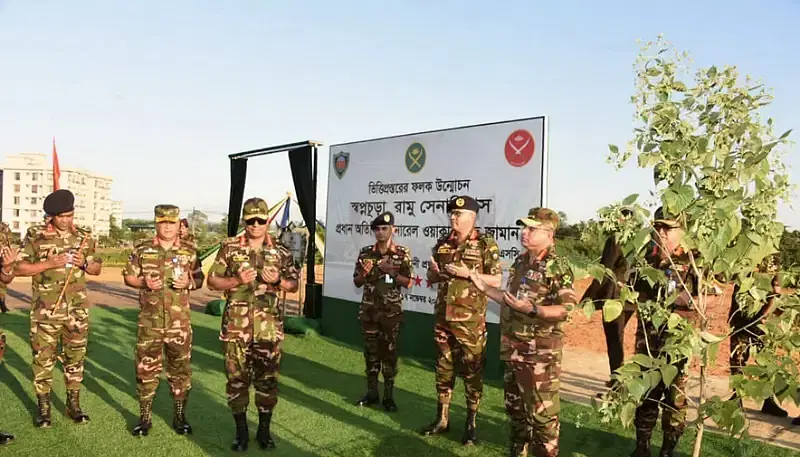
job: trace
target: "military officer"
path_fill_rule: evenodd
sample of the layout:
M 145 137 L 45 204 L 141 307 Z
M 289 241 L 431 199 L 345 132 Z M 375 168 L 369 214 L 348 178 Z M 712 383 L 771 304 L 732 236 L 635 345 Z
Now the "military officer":
M 29 231 L 16 267 L 16 276 L 32 276 L 32 300 L 30 316 L 31 326 L 30 335 L 33 354 L 33 381 L 38 403 L 38 411 L 34 423 L 39 428 L 51 427 L 51 412 L 50 395 L 52 383 L 52 371 L 57 359 L 62 361 L 67 391 L 66 412 L 75 423 L 86 423 L 90 418 L 81 410 L 79 395 L 82 381 L 87 344 L 89 316 L 86 282 L 86 275 L 100 275 L 102 268 L 101 259 L 95 257 L 95 242 L 90 232 L 74 226 L 74 196 L 69 190 L 61 189 L 48 195 L 44 200 L 43 209 L 51 218 L 48 224 L 40 229 Z M 60 341 L 63 353 L 57 354 L 57 348 Z
M 0 258 L 2 261 L 2 265 L 0 268 L 0 282 L 4 287 L 12 281 L 14 277 L 14 270 L 15 264 L 19 250 L 11 245 L 10 240 L 1 238 L 6 237 L 6 233 L 0 233 Z M 5 334 L 0 328 L 0 370 L 4 369 L 3 365 L 6 340 Z M 10 443 L 14 440 L 14 436 L 8 433 L 0 431 L 0 445 L 4 445 Z
M 761 339 L 765 333 L 757 324 L 770 314 L 774 305 L 775 298 L 780 295 L 781 291 L 778 272 L 780 261 L 780 253 L 768 256 L 756 269 L 756 275 L 761 276 L 768 276 L 772 290 L 763 302 L 759 303 L 758 310 L 753 314 L 748 313 L 752 301 L 756 300 L 750 293 L 740 294 L 740 281 L 745 278 L 740 278 L 735 282 L 728 320 L 731 327 L 731 332 L 729 367 L 731 375 L 741 374 L 750 357 L 750 347 L 764 348 Z M 788 412 L 779 406 L 773 397 L 768 397 L 763 403 L 761 412 L 770 415 L 783 418 L 788 416 Z M 735 393 L 733 398 L 738 397 Z
M 517 225 L 522 226 L 521 243 L 526 252 L 517 257 L 510 269 L 505 291 L 488 285 L 473 271 L 471 275 L 476 287 L 502 306 L 500 320 L 501 342 L 500 357 L 505 363 L 504 386 L 506 411 L 511 421 L 510 456 L 525 456 L 528 451 L 536 457 L 557 457 L 559 452 L 560 375 L 564 332 L 563 326 L 568 314 L 567 306 L 576 304 L 572 273 L 554 252 L 554 235 L 560 221 L 556 212 L 546 208 L 532 208 L 526 217 L 517 220 Z
M 356 261 L 353 280 L 356 287 L 364 287 L 359 314 L 362 328 L 368 392 L 357 404 L 361 406 L 376 404 L 380 401 L 378 391 L 378 376 L 382 369 L 384 382 L 384 409 L 391 412 L 398 411 L 393 396 L 394 379 L 397 373 L 397 341 L 403 317 L 403 303 L 402 288 L 407 288 L 411 286 L 412 268 L 409 249 L 393 242 L 394 216 L 390 211 L 377 216 L 371 223 L 371 229 L 375 235 L 376 243 L 362 248 Z
M 475 226 L 479 204 L 470 196 L 459 196 L 451 199 L 447 206 L 451 227 L 450 233 L 440 238 L 432 250 L 433 256 L 430 261 L 427 275 L 430 282 L 438 285 L 438 293 L 434 308 L 435 326 L 435 339 L 437 348 L 436 369 L 436 383 L 438 398 L 437 419 L 422 430 L 422 435 L 435 435 L 449 430 L 449 410 L 457 365 L 463 375 L 467 408 L 467 419 L 462 443 L 468 445 L 476 443 L 476 418 L 483 391 L 483 370 L 485 363 L 487 298 L 477 290 L 470 277 L 470 270 L 476 270 L 484 281 L 494 287 L 500 286 L 501 276 L 498 244 L 490 235 L 480 232 Z
M 280 291 L 295 292 L 298 286 L 298 273 L 295 267 L 290 249 L 273 239 L 268 233 L 268 205 L 262 198 L 250 198 L 243 204 L 243 219 L 246 225 L 244 235 L 225 239 L 209 272 L 207 282 L 210 289 L 225 291 L 226 305 L 221 324 L 220 339 L 223 343 L 225 368 L 227 376 L 226 396 L 236 424 L 236 435 L 231 449 L 244 452 L 248 447 L 249 435 L 246 416 L 249 399 L 249 388 L 252 384 L 256 390 L 255 402 L 259 412 L 259 423 L 256 439 L 262 448 L 274 448 L 275 444 L 270 434 L 270 426 L 274 407 L 277 403 L 278 375 L 281 357 L 281 344 L 284 338 L 283 323 L 283 307 L 276 296 Z
M 204 276 L 193 242 L 178 238 L 178 229 L 180 208 L 174 205 L 163 204 L 155 206 L 156 237 L 142 241 L 135 247 L 123 272 L 125 284 L 139 290 L 139 311 L 135 361 L 137 384 L 137 394 L 140 405 L 140 421 L 131 432 L 136 436 L 147 436 L 152 425 L 152 405 L 163 367 L 162 356 L 166 351 L 166 374 L 174 404 L 173 429 L 179 434 L 192 434 L 192 429 L 185 417 L 185 411 L 191 386 L 191 355 L 193 334 L 190 319 L 189 291 L 202 287 Z
M 0 222 L 0 242 L 3 247 L 10 246 L 12 239 L 12 234 L 7 224 L 3 222 Z M 7 284 L 0 282 L 0 311 L 7 314 L 8 310 L 6 303 Z
M 639 278 L 634 284 L 634 290 L 639 293 L 638 300 L 640 304 L 648 301 L 665 300 L 673 295 L 678 294 L 672 306 L 675 312 L 686 316 L 692 312 L 691 295 L 682 285 L 692 283 L 688 255 L 679 244 L 686 232 L 676 217 L 668 215 L 662 208 L 658 208 L 654 215 L 655 243 L 652 249 L 646 256 L 646 260 L 649 265 L 664 272 L 668 281 L 668 285 L 657 284 L 653 286 L 644 278 Z M 633 457 L 650 457 L 650 444 L 652 433 L 658 419 L 660 408 L 662 413 L 662 427 L 664 435 L 659 457 L 671 457 L 677 444 L 685 429 L 686 409 L 686 398 L 684 394 L 688 377 L 684 363 L 678 363 L 678 373 L 670 385 L 666 385 L 662 380 L 647 396 L 636 409 L 634 422 L 637 442 Z M 659 327 L 655 326 L 647 316 L 643 316 L 640 305 L 635 346 L 635 353 L 659 357 L 669 334 L 666 330 L 666 323 Z

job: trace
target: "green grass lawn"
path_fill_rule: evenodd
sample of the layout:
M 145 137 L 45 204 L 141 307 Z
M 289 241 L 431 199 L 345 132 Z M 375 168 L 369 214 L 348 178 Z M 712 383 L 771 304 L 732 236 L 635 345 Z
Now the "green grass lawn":
M 29 456 L 100 456 L 107 457 L 232 455 L 229 446 L 235 429 L 225 398 L 225 380 L 218 336 L 219 317 L 194 313 L 193 389 L 187 414 L 195 434 L 187 438 L 176 435 L 171 428 L 172 405 L 165 380 L 161 381 L 154 408 L 154 427 L 148 437 L 136 438 L 128 433 L 138 418 L 133 361 L 136 309 L 92 308 L 88 356 L 82 404 L 93 421 L 84 425 L 74 425 L 64 415 L 64 383 L 59 364 L 54 375 L 54 404 L 53 429 L 39 430 L 32 426 L 35 402 L 29 366 L 31 355 L 28 343 L 28 317 L 19 311 L 0 317 L 9 345 L 1 374 L 0 403 L 2 410 L 0 429 L 15 433 L 17 441 L 0 449 L 0 455 Z M 272 427 L 277 448 L 269 454 L 291 456 L 506 456 L 508 430 L 500 385 L 487 385 L 478 424 L 481 445 L 465 449 L 459 443 L 465 417 L 463 386 L 459 380 L 452 416 L 454 427 L 447 436 L 426 438 L 415 433 L 435 416 L 434 377 L 430 363 L 402 359 L 396 395 L 400 411 L 391 415 L 378 408 L 362 409 L 352 405 L 365 392 L 361 348 L 346 347 L 322 337 L 287 337 L 280 379 L 280 397 Z M 591 419 L 577 426 L 578 416 L 589 408 L 565 401 L 562 412 L 562 456 L 628 456 L 633 446 L 632 432 L 606 428 Z M 758 443 L 738 441 L 714 434 L 706 437 L 703 456 L 790 456 L 798 453 Z M 683 456 L 689 455 L 691 437 L 688 432 L 680 448 Z M 252 406 L 249 414 L 252 437 L 257 425 L 257 414 Z M 265 453 L 252 442 L 248 454 Z

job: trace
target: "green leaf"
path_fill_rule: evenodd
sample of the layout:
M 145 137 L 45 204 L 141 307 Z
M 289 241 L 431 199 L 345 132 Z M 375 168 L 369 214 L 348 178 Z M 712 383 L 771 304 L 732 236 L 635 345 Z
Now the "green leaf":
M 718 353 L 721 345 L 718 343 L 713 343 L 708 346 L 708 362 L 710 366 L 715 366 L 717 358 Z
M 623 200 L 622 205 L 627 206 L 632 204 L 638 199 L 639 195 L 637 194 L 631 194 Z
M 667 324 L 668 330 L 672 330 L 679 325 L 682 319 L 682 317 L 676 313 L 672 313 L 669 318 Z
M 589 300 L 584 303 L 583 307 L 583 311 L 587 319 L 591 319 L 592 316 L 595 310 L 595 306 L 593 302 Z
M 673 84 L 673 89 L 678 92 L 686 92 L 687 88 L 685 84 L 683 82 L 679 81 L 675 81 Z
M 650 267 L 641 268 L 640 273 L 648 282 L 651 286 L 655 286 L 656 284 L 665 283 L 666 281 L 666 276 L 663 271 Z
M 633 422 L 634 417 L 636 409 L 636 404 L 632 403 L 625 403 L 622 408 L 620 413 L 620 417 L 623 427 L 629 427 Z
M 608 146 L 611 153 L 616 154 L 614 155 L 619 154 L 619 148 L 615 145 L 609 144 Z
M 660 370 L 652 370 L 645 373 L 645 378 L 649 384 L 649 389 L 653 389 L 660 383 L 662 378 Z
M 690 206 L 694 200 L 694 190 L 691 186 L 685 185 L 673 185 L 666 190 L 663 196 L 667 211 L 672 214 L 678 214 Z
M 623 306 L 621 302 L 617 300 L 606 300 L 603 307 L 603 317 L 605 322 L 610 322 L 617 318 L 621 314 L 623 310 Z
M 620 301 L 623 303 L 636 303 L 639 296 L 639 292 L 629 288 L 623 288 L 620 292 Z
M 643 354 L 636 354 L 632 357 L 632 361 L 641 366 L 647 368 L 653 368 L 653 363 L 652 359 L 648 356 Z
M 637 402 L 641 401 L 641 400 L 649 389 L 649 382 L 644 379 L 637 379 L 628 384 L 628 389 L 631 394 Z
M 671 365 L 665 364 L 660 367 L 661 376 L 667 386 L 671 385 L 676 376 L 677 376 L 678 370 L 677 368 Z
M 793 129 L 791 129 L 787 131 L 780 136 L 779 139 L 782 140 L 789 136 L 791 134 L 792 130 Z
M 700 335 L 701 339 L 707 343 L 710 344 L 721 342 L 724 338 L 713 334 L 707 331 L 704 331 L 700 333 Z

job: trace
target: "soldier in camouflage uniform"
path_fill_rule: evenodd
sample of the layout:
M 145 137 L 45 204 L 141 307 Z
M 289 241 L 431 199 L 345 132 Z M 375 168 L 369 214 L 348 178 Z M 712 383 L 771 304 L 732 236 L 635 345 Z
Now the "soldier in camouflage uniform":
M 537 457 L 557 457 L 559 452 L 560 375 L 564 332 L 563 326 L 568 314 L 567 306 L 576 304 L 572 272 L 554 252 L 554 235 L 559 223 L 558 213 L 546 208 L 532 208 L 527 216 L 518 220 L 516 224 L 522 226 L 521 243 L 526 252 L 518 256 L 510 269 L 505 291 L 489 286 L 474 273 L 472 279 L 478 288 L 502 306 L 500 320 L 501 341 L 500 358 L 505 362 L 504 387 L 506 411 L 510 418 L 510 457 L 525 456 L 528 452 Z
M 729 361 L 729 366 L 731 375 L 741 374 L 749 359 L 751 346 L 762 348 L 761 338 L 764 334 L 762 329 L 758 327 L 758 322 L 764 319 L 771 312 L 775 299 L 780 293 L 779 271 L 780 253 L 776 253 L 766 258 L 756 269 L 756 276 L 766 277 L 770 282 L 772 291 L 754 314 L 748 314 L 751 301 L 755 300 L 749 293 L 739 294 L 741 277 L 735 282 L 728 320 L 732 331 L 730 344 L 731 350 Z M 788 412 L 780 407 L 773 397 L 768 397 L 763 403 L 761 412 L 770 415 L 783 418 L 788 416 Z M 735 393 L 732 399 L 737 397 Z
M 14 270 L 19 250 L 11 245 L 10 232 L 0 232 L 0 258 L 2 261 L 2 266 L 0 266 L 0 283 L 5 288 L 14 278 Z M 5 334 L 0 327 L 0 374 L 5 370 L 3 365 L 6 340 Z M 14 436 L 5 432 L 0 431 L 0 445 L 8 444 L 14 440 Z
M 179 232 L 179 236 L 181 240 L 185 240 L 197 244 L 194 236 L 191 232 L 189 228 L 189 222 L 187 218 L 180 219 Z
M 192 332 L 190 313 L 189 291 L 202 287 L 204 275 L 197 257 L 196 247 L 193 243 L 178 238 L 178 221 L 180 209 L 173 205 L 157 205 L 155 209 L 156 237 L 142 241 L 135 247 L 123 272 L 125 284 L 139 290 L 140 305 L 135 360 L 137 384 L 137 394 L 140 405 L 140 420 L 131 433 L 136 436 L 147 436 L 152 425 L 152 405 L 163 367 L 162 356 L 166 351 L 166 374 L 174 404 L 173 429 L 179 434 L 192 434 L 192 429 L 185 417 L 185 410 L 191 386 L 191 368 Z
M 380 400 L 378 392 L 378 375 L 383 370 L 384 388 L 383 409 L 392 412 L 397 411 L 397 406 L 393 398 L 394 379 L 397 373 L 397 341 L 403 317 L 403 298 L 401 289 L 411 287 L 412 267 L 408 248 L 394 243 L 392 239 L 394 227 L 394 217 L 392 213 L 386 212 L 376 217 L 371 224 L 371 229 L 375 234 L 376 244 L 362 247 L 356 262 L 353 278 L 355 286 L 364 288 L 359 313 L 362 328 L 368 392 L 357 404 L 361 406 L 377 404 Z
M 38 403 L 38 411 L 34 423 L 39 428 L 51 427 L 51 412 L 50 395 L 52 383 L 52 371 L 58 359 L 62 363 L 67 390 L 66 412 L 75 423 L 85 423 L 90 419 L 80 408 L 79 391 L 83 379 L 84 361 L 86 353 L 89 322 L 89 306 L 86 287 L 86 275 L 100 275 L 102 267 L 101 260 L 95 257 L 95 241 L 89 232 L 74 225 L 74 195 L 64 188 L 49 194 L 44 201 L 44 210 L 51 218 L 48 225 L 28 232 L 16 269 L 17 276 L 32 276 L 32 301 L 30 315 L 31 327 L 30 336 L 33 353 L 33 381 Z M 62 351 L 58 353 L 58 344 L 61 343 Z
M 447 207 L 451 224 L 451 233 L 438 240 L 432 251 L 433 255 L 428 271 L 428 281 L 438 284 L 438 296 L 434 307 L 435 329 L 435 339 L 437 348 L 436 369 L 436 383 L 438 396 L 437 419 L 422 430 L 422 435 L 436 435 L 449 430 L 449 409 L 457 367 L 463 375 L 467 408 L 467 419 L 462 443 L 468 445 L 476 443 L 476 417 L 483 391 L 483 373 L 487 335 L 486 324 L 487 298 L 478 291 L 470 279 L 470 271 L 476 269 L 485 282 L 495 287 L 499 286 L 502 279 L 498 245 L 492 237 L 479 231 L 474 227 L 479 205 L 472 197 L 459 196 L 450 200 Z
M 225 291 L 226 306 L 222 320 L 220 338 L 223 343 L 225 368 L 227 376 L 226 395 L 236 424 L 236 436 L 231 448 L 236 451 L 246 451 L 249 439 L 246 412 L 249 402 L 249 386 L 255 387 L 255 403 L 259 412 L 259 424 L 256 439 L 262 448 L 274 448 L 275 444 L 270 434 L 270 426 L 273 410 L 277 403 L 278 375 L 281 357 L 281 344 L 284 338 L 283 322 L 284 312 L 277 296 L 280 291 L 295 292 L 298 286 L 298 275 L 290 249 L 273 239 L 268 233 L 268 205 L 262 198 L 250 198 L 243 205 L 243 219 L 246 225 L 244 235 L 225 239 L 209 272 L 207 282 L 210 289 Z
M 12 239 L 12 233 L 9 227 L 6 223 L 0 222 L 0 242 L 2 242 L 2 247 L 10 247 Z M 0 282 L 0 311 L 7 314 L 8 310 L 6 303 L 7 288 L 7 284 Z
M 664 209 L 660 208 L 654 214 L 655 243 L 652 249 L 645 257 L 649 265 L 664 272 L 668 281 L 666 288 L 660 284 L 653 286 L 643 276 L 634 282 L 634 290 L 639 293 L 638 302 L 665 300 L 673 294 L 678 294 L 672 306 L 674 312 L 688 317 L 692 313 L 691 294 L 680 285 L 690 283 L 693 279 L 690 270 L 688 256 L 680 245 L 684 230 L 676 218 L 665 214 Z M 659 457 L 671 457 L 677 444 L 685 429 L 686 413 L 687 404 L 685 394 L 688 377 L 687 368 L 684 363 L 678 362 L 678 374 L 669 386 L 662 381 L 651 390 L 636 410 L 634 422 L 636 429 L 637 445 L 632 457 L 649 457 L 652 432 L 658 419 L 660 408 L 663 415 L 662 419 L 663 441 Z M 635 348 L 636 354 L 652 355 L 654 357 L 661 357 L 663 348 L 668 336 L 666 322 L 657 328 L 648 317 L 642 315 L 639 309 Z

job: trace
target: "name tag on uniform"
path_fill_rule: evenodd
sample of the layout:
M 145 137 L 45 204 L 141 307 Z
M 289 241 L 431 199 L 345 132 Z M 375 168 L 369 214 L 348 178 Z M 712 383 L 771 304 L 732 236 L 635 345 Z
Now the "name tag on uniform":
M 464 253 L 464 256 L 467 257 L 477 258 L 480 257 L 481 253 L 480 249 L 474 248 L 467 248 Z
M 394 283 L 393 279 L 389 274 L 385 274 L 385 283 L 388 284 L 392 284 Z
M 250 257 L 246 255 L 236 254 L 232 258 L 234 262 L 238 262 L 249 261 Z
M 437 253 L 442 254 L 447 254 L 452 252 L 452 250 L 450 246 L 446 244 L 442 245 L 438 248 Z

